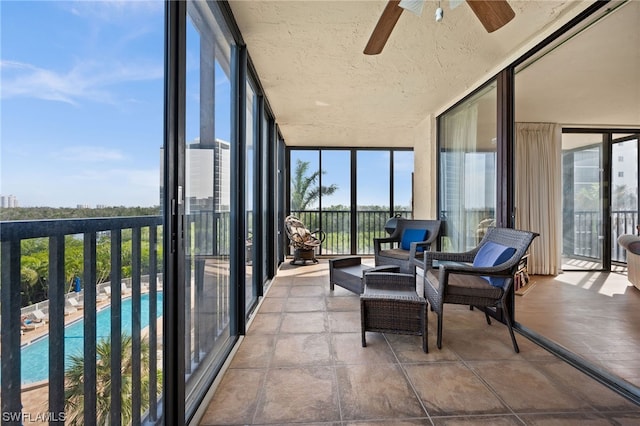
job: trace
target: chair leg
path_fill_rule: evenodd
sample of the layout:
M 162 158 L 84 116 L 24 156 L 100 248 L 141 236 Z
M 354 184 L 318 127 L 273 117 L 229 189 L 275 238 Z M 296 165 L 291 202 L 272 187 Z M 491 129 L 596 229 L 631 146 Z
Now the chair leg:
M 510 317 L 509 312 L 504 303 L 502 307 L 503 309 L 505 318 L 511 338 L 515 352 L 519 354 L 519 348 L 515 338 Z
M 486 311 L 486 309 L 484 310 L 486 319 L 488 325 L 491 325 L 491 321 L 490 317 Z
M 426 311 L 426 305 L 422 307 L 422 316 L 424 324 L 422 332 L 423 332 L 422 339 L 423 347 L 423 351 L 428 354 L 428 319 Z
M 438 314 L 437 315 L 437 345 L 438 349 L 442 349 L 442 312 Z
M 361 301 L 361 331 L 362 347 L 366 347 L 366 333 L 365 329 L 366 319 L 365 317 L 366 313 L 365 307 L 363 301 Z

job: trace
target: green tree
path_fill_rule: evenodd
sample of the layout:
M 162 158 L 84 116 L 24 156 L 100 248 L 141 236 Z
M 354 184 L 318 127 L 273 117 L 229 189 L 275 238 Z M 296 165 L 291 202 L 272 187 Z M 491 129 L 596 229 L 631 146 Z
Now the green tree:
M 97 424 L 102 425 L 110 424 L 111 388 L 111 339 L 101 339 L 96 346 L 96 387 L 97 407 L 96 412 Z M 69 425 L 84 425 L 84 359 L 81 353 L 71 356 L 71 364 L 65 373 L 65 385 L 66 419 Z M 131 336 L 122 334 L 122 351 L 121 358 L 122 362 L 121 413 L 121 420 L 124 425 L 131 424 L 132 416 L 132 378 L 133 364 L 132 341 Z M 149 371 L 149 345 L 147 339 L 142 339 L 140 356 L 142 373 L 141 384 L 141 402 L 143 411 L 149 408 L 149 375 L 144 373 Z M 157 379 L 159 395 L 161 391 L 162 375 L 158 369 Z
M 306 210 L 310 204 L 319 199 L 320 195 L 332 195 L 339 187 L 335 184 L 320 187 L 319 182 L 320 175 L 326 173 L 317 170 L 308 175 L 310 163 L 297 159 L 296 166 L 293 175 L 291 186 L 291 210 L 294 211 Z

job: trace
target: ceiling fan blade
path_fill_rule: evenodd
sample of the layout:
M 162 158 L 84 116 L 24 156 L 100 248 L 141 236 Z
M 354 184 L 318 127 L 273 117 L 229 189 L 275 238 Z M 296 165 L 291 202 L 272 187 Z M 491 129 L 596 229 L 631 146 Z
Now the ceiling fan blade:
M 398 6 L 400 0 L 390 0 L 385 8 L 376 25 L 364 50 L 364 54 L 369 55 L 380 54 L 389 37 L 393 29 L 404 9 Z
M 467 0 L 467 2 L 477 17 L 489 33 L 493 32 L 510 22 L 515 17 L 515 13 L 506 0 Z

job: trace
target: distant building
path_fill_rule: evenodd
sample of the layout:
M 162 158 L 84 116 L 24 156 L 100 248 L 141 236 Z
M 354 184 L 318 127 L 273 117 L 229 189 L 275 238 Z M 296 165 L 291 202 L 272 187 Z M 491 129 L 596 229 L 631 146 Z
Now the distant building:
M 77 208 L 80 209 L 88 209 L 91 207 L 87 204 L 77 204 Z
M 186 187 L 185 200 L 187 213 L 198 211 L 230 212 L 230 181 L 231 173 L 229 168 L 230 164 L 230 143 L 217 138 L 212 142 L 204 143 L 197 137 L 192 143 L 187 144 L 185 153 L 186 171 Z M 162 170 L 161 175 L 161 195 L 164 178 Z M 164 151 L 161 148 L 161 159 Z
M 6 195 L 0 195 L 0 206 L 3 208 L 15 208 L 19 207 L 19 204 L 17 198 L 13 195 L 4 196 Z
M 96 209 L 103 209 L 108 207 L 107 205 L 101 204 L 97 204 L 96 207 Z

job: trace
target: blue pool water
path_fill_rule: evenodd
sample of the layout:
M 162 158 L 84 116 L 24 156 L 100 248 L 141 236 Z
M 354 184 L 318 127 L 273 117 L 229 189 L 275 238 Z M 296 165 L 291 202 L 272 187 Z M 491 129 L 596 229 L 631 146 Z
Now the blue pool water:
M 31 344 L 24 346 L 21 351 L 21 380 L 23 385 L 48 379 L 49 347 L 49 337 L 45 336 Z M 65 327 L 65 370 L 69 365 L 71 355 L 82 354 L 83 350 L 83 340 L 84 326 L 83 321 L 79 320 Z M 109 337 L 111 328 L 110 307 L 106 307 L 96 313 L 96 321 L 97 341 Z M 131 335 L 132 326 L 131 297 L 122 300 L 122 332 Z M 141 325 L 143 329 L 149 325 L 149 295 L 144 293 L 141 297 Z M 160 291 L 157 296 L 157 317 L 162 316 L 162 307 L 163 295 Z

